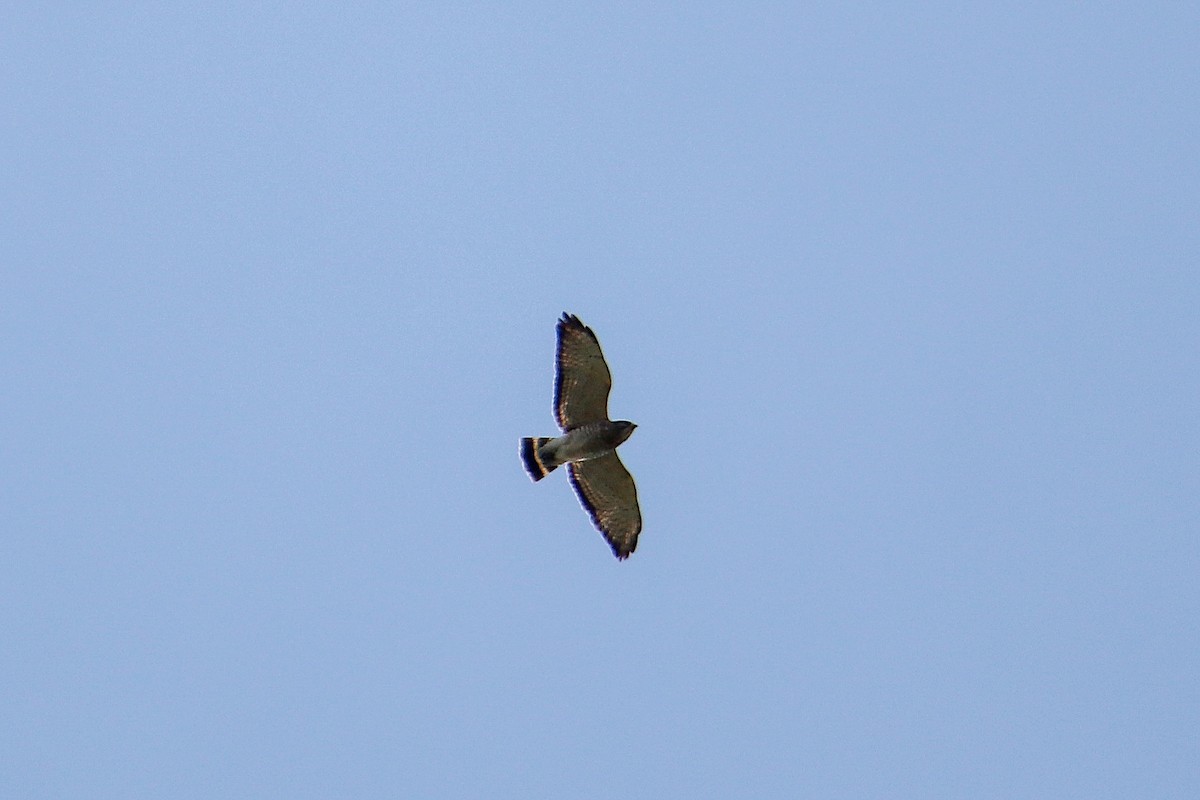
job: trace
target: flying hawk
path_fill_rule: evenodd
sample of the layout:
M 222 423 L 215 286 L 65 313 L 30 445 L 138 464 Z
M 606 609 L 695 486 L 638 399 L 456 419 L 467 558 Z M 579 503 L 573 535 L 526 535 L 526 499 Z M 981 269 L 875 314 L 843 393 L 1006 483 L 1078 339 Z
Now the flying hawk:
M 525 467 L 533 481 L 538 481 L 562 464 L 567 464 L 569 479 L 582 505 L 619 559 L 625 559 L 635 550 L 642 525 L 634 480 L 617 455 L 616 448 L 629 438 L 636 426 L 630 421 L 609 419 L 607 407 L 612 378 L 595 334 L 575 316 L 564 313 L 558 322 L 554 411 L 563 435 L 556 437 L 530 437 L 521 439 L 521 454 Z

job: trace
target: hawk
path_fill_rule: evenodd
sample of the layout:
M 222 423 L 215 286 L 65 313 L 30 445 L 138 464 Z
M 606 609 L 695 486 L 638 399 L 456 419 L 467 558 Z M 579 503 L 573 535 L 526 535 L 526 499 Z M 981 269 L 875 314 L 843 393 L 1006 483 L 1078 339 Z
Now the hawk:
M 556 420 L 563 433 L 557 437 L 529 437 L 521 439 L 521 457 L 532 481 L 539 481 L 562 464 L 567 464 L 568 477 L 582 505 L 619 560 L 625 559 L 635 550 L 642 523 L 634 480 L 617 455 L 616 448 L 630 437 L 636 425 L 629 421 L 609 419 L 607 407 L 611 383 L 611 375 L 594 332 L 573 315 L 564 313 L 557 324 L 557 343 L 554 409 Z

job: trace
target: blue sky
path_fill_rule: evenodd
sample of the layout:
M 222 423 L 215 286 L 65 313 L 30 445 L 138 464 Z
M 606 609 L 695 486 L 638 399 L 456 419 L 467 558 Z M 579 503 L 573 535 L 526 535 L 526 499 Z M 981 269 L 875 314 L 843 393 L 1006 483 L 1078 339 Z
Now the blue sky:
M 0 18 L 0 220 L 1 628 L 0 785 L 10 797 L 1193 798 L 1200 794 L 1200 438 L 1199 11 L 1177 3 L 673 4 L 128 4 L 97 7 L 16 6 Z M 611 411 L 640 425 L 621 452 L 639 484 L 645 527 L 637 554 L 618 564 L 558 474 L 533 486 L 516 457 L 519 436 L 550 434 L 554 319 L 568 310 L 596 329 L 615 374 Z

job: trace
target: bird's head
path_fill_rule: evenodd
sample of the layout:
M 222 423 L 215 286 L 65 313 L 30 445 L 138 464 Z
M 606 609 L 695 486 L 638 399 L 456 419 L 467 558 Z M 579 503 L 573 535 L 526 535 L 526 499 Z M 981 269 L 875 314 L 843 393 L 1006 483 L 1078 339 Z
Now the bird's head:
M 629 438 L 637 426 L 631 422 L 623 420 L 618 420 L 614 422 L 619 426 L 619 442 L 623 442 Z

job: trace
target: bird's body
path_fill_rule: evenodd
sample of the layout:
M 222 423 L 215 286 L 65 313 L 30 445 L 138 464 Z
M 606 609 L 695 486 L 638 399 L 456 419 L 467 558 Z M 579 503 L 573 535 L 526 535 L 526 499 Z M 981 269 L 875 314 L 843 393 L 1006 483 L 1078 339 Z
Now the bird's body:
M 563 464 L 568 464 L 569 479 L 580 501 L 619 559 L 627 558 L 635 549 L 642 524 L 635 483 L 616 454 L 616 448 L 630 437 L 637 425 L 623 420 L 613 421 L 608 418 L 607 405 L 611 377 L 594 333 L 575 317 L 564 313 L 558 324 L 558 348 L 556 356 L 555 415 L 564 434 L 557 437 L 528 437 L 521 440 L 521 457 L 532 480 L 538 481 Z
M 587 461 L 601 457 L 613 451 L 631 435 L 636 425 L 626 421 L 603 421 L 586 424 L 573 429 L 558 437 L 529 437 L 522 442 L 531 442 L 535 451 L 530 453 L 530 445 L 523 445 L 524 458 L 531 477 L 536 482 L 564 463 Z M 535 469 L 529 469 L 531 454 L 534 459 Z

